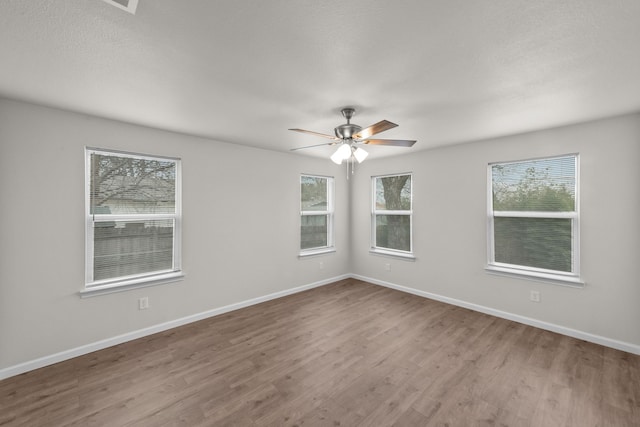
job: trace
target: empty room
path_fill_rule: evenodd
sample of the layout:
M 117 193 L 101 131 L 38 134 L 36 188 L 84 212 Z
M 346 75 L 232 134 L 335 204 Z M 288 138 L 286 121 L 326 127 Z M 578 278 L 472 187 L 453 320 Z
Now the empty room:
M 167 0 L 2 0 L 0 10 L 0 426 L 640 426 L 640 49 L 640 3 L 636 0 L 325 1 Z

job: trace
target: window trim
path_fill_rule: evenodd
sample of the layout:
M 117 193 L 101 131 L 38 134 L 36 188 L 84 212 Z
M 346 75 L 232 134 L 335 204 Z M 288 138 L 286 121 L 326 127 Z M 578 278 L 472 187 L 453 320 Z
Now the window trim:
M 334 252 L 336 251 L 334 237 L 335 193 L 335 180 L 333 176 L 329 176 L 301 173 L 299 181 L 299 202 L 300 214 L 299 216 L 300 244 L 302 240 L 302 222 L 301 220 L 303 216 L 327 216 L 327 245 L 316 247 L 303 249 L 299 247 L 299 256 L 300 258 Z M 302 209 L 302 181 L 303 177 L 318 178 L 327 180 L 327 209 L 323 211 L 306 211 Z
M 89 147 L 85 147 L 85 282 L 84 287 L 80 292 L 81 297 L 93 296 L 173 282 L 180 280 L 185 276 L 182 270 L 182 191 L 181 178 L 182 174 L 180 158 L 145 154 L 116 150 Z M 108 155 L 138 159 L 169 161 L 174 162 L 176 168 L 175 189 L 175 213 L 147 214 L 91 214 L 91 158 L 92 154 Z M 106 221 L 120 221 L 161 220 L 166 219 L 174 221 L 173 234 L 173 268 L 138 274 L 99 280 L 93 280 L 94 245 L 94 236 L 93 229 L 95 223 Z
M 575 287 L 581 287 L 585 284 L 580 275 L 580 170 L 580 160 L 578 152 L 559 155 L 538 157 L 521 160 L 492 162 L 488 164 L 487 171 L 487 263 L 485 270 L 490 273 L 494 274 L 540 281 Z M 573 157 L 575 162 L 575 194 L 574 211 L 493 211 L 493 177 L 492 170 L 495 165 L 524 163 L 541 160 L 553 160 L 568 157 Z M 568 272 L 497 262 L 495 260 L 494 217 L 529 218 L 572 219 L 572 236 L 571 243 L 572 271 Z
M 371 214 L 370 247 L 369 252 L 374 254 L 399 258 L 404 259 L 415 260 L 413 241 L 413 201 L 414 187 L 413 172 L 399 173 L 371 176 Z M 411 181 L 410 204 L 411 208 L 408 210 L 380 210 L 376 209 L 376 179 L 381 178 L 394 177 L 408 175 Z M 400 250 L 391 248 L 382 247 L 376 245 L 376 219 L 378 215 L 400 215 L 409 216 L 409 251 Z

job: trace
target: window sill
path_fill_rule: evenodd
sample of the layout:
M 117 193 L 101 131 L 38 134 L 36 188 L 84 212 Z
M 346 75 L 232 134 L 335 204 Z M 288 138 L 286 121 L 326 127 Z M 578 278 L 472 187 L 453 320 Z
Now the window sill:
M 170 283 L 182 280 L 184 277 L 184 273 L 180 271 L 157 275 L 133 278 L 126 280 L 121 280 L 99 284 L 89 285 L 80 291 L 80 297 L 84 298 L 97 296 L 126 291 L 141 288 L 159 285 Z
M 402 259 L 409 261 L 415 261 L 416 257 L 411 253 L 380 249 L 378 248 L 371 248 L 369 252 L 372 254 L 385 256 L 397 258 Z
M 517 269 L 492 265 L 486 265 L 485 270 L 490 274 L 492 274 L 528 280 L 555 284 L 565 286 L 580 288 L 584 287 L 585 283 L 578 277 L 574 276 L 567 276 L 556 274 L 531 271 Z
M 335 253 L 336 251 L 335 247 L 327 247 L 329 248 L 324 248 L 309 250 L 301 251 L 298 256 L 298 258 L 304 258 L 331 253 Z

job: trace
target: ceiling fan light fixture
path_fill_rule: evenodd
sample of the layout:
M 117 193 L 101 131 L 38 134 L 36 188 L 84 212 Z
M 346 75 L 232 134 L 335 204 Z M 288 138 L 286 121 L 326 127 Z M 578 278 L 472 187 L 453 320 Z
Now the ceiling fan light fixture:
M 335 153 L 330 156 L 330 159 L 335 163 L 339 165 L 342 164 L 342 160 L 343 161 L 341 153 L 340 153 L 338 149 Z
M 337 164 L 341 164 L 343 160 L 348 160 L 351 156 L 351 147 L 348 143 L 344 143 L 340 145 L 340 146 L 336 151 L 331 157 L 332 161 Z
M 368 155 L 368 152 L 363 149 L 359 147 L 358 147 L 353 150 L 353 155 L 358 162 L 359 163 L 360 163 L 365 160 Z

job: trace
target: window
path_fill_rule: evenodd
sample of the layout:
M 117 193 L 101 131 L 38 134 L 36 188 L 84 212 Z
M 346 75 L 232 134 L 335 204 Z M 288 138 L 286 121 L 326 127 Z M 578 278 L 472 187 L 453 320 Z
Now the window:
M 373 198 L 372 207 L 372 251 L 387 254 L 408 257 L 412 257 L 412 174 L 407 174 L 372 177 Z
M 169 281 L 181 276 L 180 253 L 181 231 L 180 160 L 127 153 L 90 149 L 86 149 L 86 284 L 84 293 L 102 293 Z
M 489 230 L 488 235 L 489 245 L 488 268 L 499 272 L 521 274 L 559 281 L 579 283 L 578 246 L 579 239 L 578 190 L 578 155 L 568 155 L 559 157 L 490 164 L 488 171 L 489 186 L 488 215 Z
M 300 256 L 302 256 L 334 251 L 333 234 L 333 222 L 334 208 L 333 193 L 334 181 L 332 177 L 302 175 L 300 180 L 301 208 L 301 227 Z

